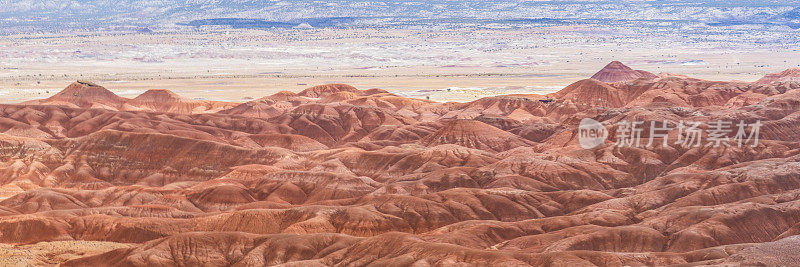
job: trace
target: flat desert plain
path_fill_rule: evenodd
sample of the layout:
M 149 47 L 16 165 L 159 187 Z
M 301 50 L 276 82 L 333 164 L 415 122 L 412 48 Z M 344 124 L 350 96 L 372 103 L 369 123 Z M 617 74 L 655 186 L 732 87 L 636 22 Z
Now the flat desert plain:
M 100 83 L 121 96 L 134 97 L 149 89 L 169 89 L 191 99 L 244 101 L 285 90 L 297 92 L 315 84 L 344 83 L 363 88 L 381 88 L 400 95 L 437 101 L 471 101 L 483 97 L 505 94 L 552 93 L 577 80 L 591 75 L 610 61 L 619 60 L 629 65 L 656 73 L 670 73 L 711 80 L 755 81 L 765 74 L 800 66 L 800 58 L 796 46 L 771 43 L 753 47 L 748 44 L 767 38 L 761 35 L 753 40 L 728 40 L 711 34 L 699 46 L 695 38 L 684 38 L 680 36 L 626 33 L 619 36 L 583 26 L 549 26 L 522 30 L 506 29 L 432 29 L 420 30 L 398 29 L 292 29 L 278 30 L 232 29 L 200 31 L 175 30 L 152 33 L 108 32 L 72 32 L 60 34 L 33 34 L 0 36 L 0 46 L 11 48 L 0 51 L 0 95 L 3 103 L 15 103 L 49 96 L 75 80 L 89 80 Z

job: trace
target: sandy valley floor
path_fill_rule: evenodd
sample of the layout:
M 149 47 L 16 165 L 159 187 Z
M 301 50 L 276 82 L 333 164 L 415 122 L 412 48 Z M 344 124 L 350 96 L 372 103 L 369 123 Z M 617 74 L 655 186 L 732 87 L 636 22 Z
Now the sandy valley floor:
M 0 46 L 12 48 L 0 51 L 0 103 L 13 103 L 44 97 L 79 79 L 94 81 L 123 96 L 134 96 L 154 87 L 166 88 L 187 97 L 231 101 L 243 101 L 268 95 L 282 90 L 299 91 L 310 86 L 335 82 L 351 84 L 360 88 L 382 88 L 399 95 L 442 101 L 468 101 L 487 96 L 512 93 L 546 93 L 555 91 L 578 79 L 587 77 L 610 61 L 619 60 L 635 68 L 657 73 L 666 72 L 713 80 L 735 80 L 752 81 L 764 75 L 800 65 L 797 47 L 766 43 L 757 48 L 709 38 L 700 46 L 693 40 L 672 36 L 647 36 L 628 33 L 620 37 L 587 33 L 587 29 L 558 26 L 516 30 L 434 31 L 344 29 L 295 30 L 236 30 L 193 32 L 167 32 L 148 34 L 124 33 L 72 33 L 41 35 L 14 35 L 0 37 Z

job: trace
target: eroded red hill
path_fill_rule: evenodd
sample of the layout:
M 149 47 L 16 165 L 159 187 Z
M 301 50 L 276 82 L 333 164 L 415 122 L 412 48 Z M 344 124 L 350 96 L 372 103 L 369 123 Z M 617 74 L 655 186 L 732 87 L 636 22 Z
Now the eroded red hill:
M 629 67 L 618 61 L 613 61 L 592 76 L 591 78 L 597 80 L 608 83 L 624 82 L 631 81 L 642 78 L 645 79 L 653 79 L 657 77 L 657 76 L 649 72 L 640 70 L 635 70 Z
M 800 220 L 800 83 L 786 81 L 752 83 L 708 81 L 673 75 L 654 77 L 613 62 L 593 79 L 581 80 L 551 95 L 513 95 L 489 97 L 466 103 L 441 103 L 401 97 L 380 89 L 363 90 L 340 84 L 316 86 L 297 93 L 286 91 L 242 104 L 187 99 L 167 90 L 151 90 L 133 99 L 120 98 L 99 85 L 77 81 L 52 98 L 15 105 L 0 105 L 0 243 L 0 256 L 8 250 L 50 246 L 53 252 L 35 261 L 76 266 L 99 265 L 292 265 L 296 266 L 365 265 L 593 266 L 656 265 L 799 265 L 797 253 Z M 706 142 L 697 147 L 680 146 L 676 129 L 670 130 L 664 147 L 659 136 L 653 138 L 657 146 L 615 147 L 619 122 L 632 121 L 697 121 L 706 124 L 715 120 L 762 122 L 758 145 L 716 147 Z M 578 122 L 592 117 L 610 132 L 604 144 L 588 150 L 578 144 Z

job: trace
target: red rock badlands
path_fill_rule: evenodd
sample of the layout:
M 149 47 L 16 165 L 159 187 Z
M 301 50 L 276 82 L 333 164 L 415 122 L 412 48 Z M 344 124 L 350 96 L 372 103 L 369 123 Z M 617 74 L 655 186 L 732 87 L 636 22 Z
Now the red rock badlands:
M 337 265 L 472 265 L 601 266 L 685 264 L 800 265 L 800 87 L 796 70 L 772 74 L 756 83 L 710 81 L 635 71 L 615 61 L 591 79 L 579 81 L 550 96 L 516 95 L 490 97 L 467 103 L 441 103 L 401 97 L 379 89 L 362 90 L 337 84 L 313 87 L 298 93 L 284 92 L 245 103 L 187 100 L 167 90 L 151 90 L 133 99 L 122 98 L 91 82 L 76 82 L 51 98 L 14 105 L 0 105 L 0 179 L 4 198 L 0 205 L 0 250 L 52 241 L 107 241 L 122 245 L 102 251 L 49 253 L 33 264 L 142 266 L 161 265 L 269 265 L 314 266 Z M 763 124 L 758 146 L 684 147 L 673 144 L 678 132 L 670 132 L 667 147 L 615 147 L 615 124 L 620 121 L 719 121 L 760 120 Z M 586 151 L 578 145 L 577 126 L 583 117 L 602 122 L 610 132 L 607 143 Z

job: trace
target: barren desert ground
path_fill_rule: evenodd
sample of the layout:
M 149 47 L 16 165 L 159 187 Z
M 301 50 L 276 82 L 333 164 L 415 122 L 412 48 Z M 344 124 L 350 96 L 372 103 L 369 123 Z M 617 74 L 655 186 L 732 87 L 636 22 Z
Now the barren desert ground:
M 505 94 L 464 102 L 441 102 L 405 97 L 380 89 L 334 84 L 312 86 L 300 91 L 283 91 L 242 102 L 195 100 L 165 89 L 148 90 L 134 97 L 121 97 L 93 81 L 75 81 L 48 96 L 18 104 L 0 104 L 0 170 L 2 186 L 0 205 L 0 251 L 3 264 L 85 266 L 228 266 L 433 265 L 520 266 L 741 265 L 792 266 L 800 263 L 797 252 L 800 247 L 800 142 L 800 68 L 773 73 L 752 82 L 715 81 L 635 70 L 615 60 L 592 75 L 549 94 Z M 591 147 L 585 147 L 584 125 L 604 132 Z M 645 127 L 635 130 L 637 120 Z
M 720 40 L 697 46 L 694 41 L 670 36 L 652 36 L 648 34 L 609 38 L 600 33 L 587 36 L 582 28 L 554 26 L 521 30 L 485 30 L 470 32 L 459 30 L 316 29 L 312 30 L 267 30 L 232 29 L 203 32 L 178 31 L 153 34 L 122 32 L 103 33 L 35 34 L 0 36 L 0 45 L 14 49 L 0 50 L 0 103 L 14 103 L 45 97 L 61 89 L 64 85 L 80 79 L 98 82 L 121 96 L 134 97 L 149 89 L 169 89 L 189 98 L 240 102 L 285 90 L 298 91 L 315 84 L 344 83 L 363 88 L 381 88 L 402 96 L 430 99 L 436 101 L 471 101 L 483 97 L 505 94 L 552 93 L 576 80 L 589 76 L 609 62 L 615 60 L 656 73 L 671 73 L 712 80 L 754 81 L 768 73 L 800 66 L 797 46 L 769 43 L 755 48 Z
M 796 0 L 556 0 L 319 0 L 114 0 L 0 0 L 0 266 L 701 266 L 800 266 L 800 3 Z

